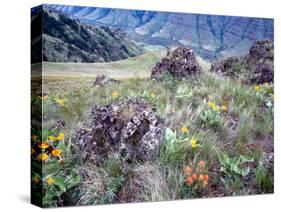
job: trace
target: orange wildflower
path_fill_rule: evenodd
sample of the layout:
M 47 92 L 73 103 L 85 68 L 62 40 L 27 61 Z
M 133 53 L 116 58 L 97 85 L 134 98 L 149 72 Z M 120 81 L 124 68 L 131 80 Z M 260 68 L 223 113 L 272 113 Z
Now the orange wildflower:
M 198 178 L 200 182 L 201 181 L 204 181 L 205 179 L 203 174 L 200 174 Z
M 189 166 L 188 165 L 185 169 L 185 174 L 190 175 L 192 174 L 192 168 Z
M 186 180 L 187 184 L 191 186 L 193 183 L 193 179 L 190 175 L 189 178 L 188 176 Z
M 192 176 L 193 181 L 194 180 L 197 180 L 198 176 L 195 172 Z
M 201 159 L 198 163 L 198 164 L 200 168 L 201 169 L 205 167 L 205 162 L 202 160 Z

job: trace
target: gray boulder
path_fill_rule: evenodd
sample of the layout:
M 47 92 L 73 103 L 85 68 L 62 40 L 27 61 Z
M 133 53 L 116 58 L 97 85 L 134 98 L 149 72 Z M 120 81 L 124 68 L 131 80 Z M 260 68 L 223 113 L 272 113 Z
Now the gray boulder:
M 201 68 L 198 63 L 192 49 L 183 47 L 178 47 L 173 51 L 168 53 L 167 57 L 164 57 L 160 63 L 159 61 L 153 69 L 152 68 L 151 78 L 154 79 L 158 79 L 156 80 L 162 79 L 164 73 L 165 74 L 169 74 L 178 79 L 187 78 L 192 75 L 195 75 L 201 72 Z
M 106 159 L 110 153 L 117 153 L 123 161 L 129 162 L 136 161 L 147 161 L 152 159 L 158 152 L 164 136 L 164 121 L 159 117 L 151 106 L 143 99 L 139 99 L 135 100 L 130 100 L 112 104 L 109 104 L 105 106 L 96 106 L 92 108 L 92 124 L 89 126 L 80 128 L 77 133 L 76 141 L 82 153 L 82 157 L 84 160 L 99 163 Z

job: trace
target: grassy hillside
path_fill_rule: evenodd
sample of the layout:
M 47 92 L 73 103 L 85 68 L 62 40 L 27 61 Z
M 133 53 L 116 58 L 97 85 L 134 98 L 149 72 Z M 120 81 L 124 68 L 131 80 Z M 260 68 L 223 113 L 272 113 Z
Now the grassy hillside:
M 150 74 L 151 68 L 160 57 L 152 53 L 147 53 L 140 56 L 122 61 L 103 64 L 76 64 L 44 63 L 44 90 L 47 94 L 43 97 L 33 96 L 34 105 L 43 101 L 43 130 L 42 139 L 61 149 L 60 158 L 47 158 L 44 166 L 42 183 L 46 190 L 44 201 L 45 206 L 99 204 L 122 202 L 172 200 L 176 199 L 266 193 L 273 193 L 273 165 L 274 101 L 272 84 L 255 85 L 246 85 L 237 80 L 222 77 L 208 71 L 209 65 L 202 60 L 203 73 L 197 77 L 180 81 L 168 78 L 161 82 L 156 82 L 147 78 Z M 145 98 L 148 102 L 155 106 L 159 115 L 166 120 L 166 132 L 165 141 L 157 158 L 144 164 L 132 163 L 129 173 L 120 172 L 120 160 L 114 154 L 100 166 L 83 162 L 78 149 L 74 141 L 77 129 L 83 125 L 90 122 L 90 110 L 92 106 L 106 104 L 126 99 L 134 99 L 140 97 Z M 92 87 L 93 78 L 100 73 L 116 78 L 126 79 L 121 84 L 112 83 L 104 87 Z M 55 127 L 57 122 L 65 122 L 64 127 Z M 65 178 L 72 182 L 71 187 L 61 178 Z M 38 157 L 36 150 L 32 157 Z M 48 177 L 55 180 L 52 184 Z M 69 77 L 61 80 L 65 74 Z M 57 136 L 56 142 L 51 140 Z M 37 175 L 33 173 L 35 181 Z

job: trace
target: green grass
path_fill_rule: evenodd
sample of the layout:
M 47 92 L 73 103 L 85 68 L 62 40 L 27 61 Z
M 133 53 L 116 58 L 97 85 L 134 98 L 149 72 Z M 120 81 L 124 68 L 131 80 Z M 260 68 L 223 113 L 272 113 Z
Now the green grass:
M 126 174 L 122 173 L 118 157 L 113 155 L 101 167 L 93 164 L 85 164 L 77 159 L 77 164 L 83 177 L 82 183 L 78 184 L 76 188 L 68 191 L 68 195 L 77 197 L 71 203 L 80 205 L 125 202 L 170 200 L 189 197 L 202 197 L 266 192 L 272 191 L 272 176 L 268 174 L 266 169 L 258 167 L 261 157 L 261 152 L 267 152 L 266 148 L 258 142 L 265 136 L 272 135 L 268 145 L 273 144 L 273 109 L 265 106 L 262 99 L 258 96 L 252 85 L 243 84 L 239 81 L 223 78 L 207 71 L 209 64 L 201 61 L 204 71 L 200 76 L 180 81 L 175 80 L 158 82 L 148 79 L 152 65 L 160 58 L 149 54 L 123 61 L 106 64 L 96 64 L 92 66 L 99 70 L 94 74 L 112 67 L 112 71 L 107 72 L 111 77 L 127 79 L 118 84 L 112 83 L 104 87 L 92 87 L 94 76 L 76 76 L 76 73 L 63 78 L 64 71 L 55 72 L 63 75 L 55 76 L 51 70 L 43 81 L 44 90 L 48 94 L 48 98 L 43 101 L 44 124 L 42 129 L 52 129 L 57 121 L 63 120 L 66 124 L 64 130 L 66 143 L 77 149 L 73 140 L 77 129 L 83 125 L 91 122 L 90 115 L 90 108 L 96 104 L 101 105 L 125 99 L 142 97 L 156 106 L 158 114 L 166 120 L 166 127 L 177 133 L 176 137 L 180 141 L 186 139 L 185 141 L 172 144 L 165 142 L 161 148 L 159 156 L 152 161 L 142 164 L 134 163 Z M 232 178 L 227 175 L 222 176 L 220 171 L 221 165 L 218 156 L 222 151 L 234 158 L 243 155 L 254 156 L 254 161 L 250 167 L 250 173 L 257 173 L 247 177 Z M 185 183 L 184 167 L 200 160 L 205 160 L 210 178 L 209 184 L 206 188 L 199 190 L 189 188 Z M 227 105 L 227 111 L 215 111 L 207 104 L 210 100 L 219 106 Z M 190 140 L 193 135 L 200 145 L 194 149 L 190 147 Z M 132 70 L 139 71 L 143 77 L 132 77 L 133 73 L 125 76 L 121 69 L 127 74 Z M 63 70 L 65 65 L 56 64 L 44 64 L 50 70 L 54 67 Z M 55 98 L 66 99 L 65 105 L 60 105 L 56 102 Z M 187 135 L 181 132 L 182 126 L 186 126 L 190 129 Z M 116 99 L 111 96 L 113 91 L 118 91 L 121 95 Z M 71 152 L 79 158 L 79 150 Z M 254 148 L 248 148 L 250 144 L 258 145 Z M 70 159 L 65 156 L 67 160 L 73 161 L 73 155 Z

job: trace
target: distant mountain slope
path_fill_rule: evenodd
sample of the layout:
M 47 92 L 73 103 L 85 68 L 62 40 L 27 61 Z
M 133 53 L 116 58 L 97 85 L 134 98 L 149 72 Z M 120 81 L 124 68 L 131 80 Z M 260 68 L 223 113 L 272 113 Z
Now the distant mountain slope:
M 182 45 L 193 48 L 202 57 L 211 59 L 225 55 L 245 54 L 253 43 L 254 41 L 267 38 L 273 40 L 273 20 L 271 19 L 223 16 L 205 15 L 177 13 L 134 10 L 111 9 L 106 8 L 83 7 L 56 5 L 47 5 L 47 7 L 53 10 L 59 11 L 73 18 L 77 18 L 82 22 L 87 23 L 104 25 L 122 28 L 127 31 L 130 37 L 137 41 L 152 44 L 156 44 L 165 46 L 178 45 Z
M 43 61 L 56 62 L 106 62 L 119 60 L 138 55 L 142 53 L 142 48 L 138 46 L 135 42 L 127 38 L 126 33 L 119 29 L 105 26 L 97 26 L 89 25 L 68 17 L 67 16 L 56 11 L 52 11 L 44 6 L 40 10 L 40 12 L 33 12 L 32 24 L 32 28 L 41 28 L 43 33 L 43 37 L 40 36 L 40 32 L 36 32 L 32 37 L 32 43 L 35 47 L 42 43 L 43 55 Z M 38 52 L 33 57 L 33 62 L 40 61 L 40 57 L 38 57 Z M 43 26 L 41 23 L 40 19 L 43 19 Z

